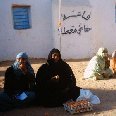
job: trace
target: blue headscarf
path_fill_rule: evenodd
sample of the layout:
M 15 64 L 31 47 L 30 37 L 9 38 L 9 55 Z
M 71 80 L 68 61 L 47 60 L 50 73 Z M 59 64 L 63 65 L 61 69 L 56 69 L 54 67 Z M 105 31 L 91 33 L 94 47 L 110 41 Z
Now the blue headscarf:
M 19 52 L 21 53 L 17 54 L 16 58 L 24 58 L 28 59 L 28 54 L 27 56 L 26 52 Z
M 26 65 L 27 67 L 28 72 L 32 73 L 33 75 L 34 73 L 34 71 L 32 67 L 31 66 L 31 65 L 28 60 L 28 55 L 24 52 L 20 52 L 16 57 L 16 59 L 19 58 L 23 58 L 27 59 Z M 12 66 L 16 75 L 18 76 L 16 77 L 20 77 L 23 73 L 21 69 L 19 68 L 20 62 L 16 61 L 15 61 L 13 65 Z

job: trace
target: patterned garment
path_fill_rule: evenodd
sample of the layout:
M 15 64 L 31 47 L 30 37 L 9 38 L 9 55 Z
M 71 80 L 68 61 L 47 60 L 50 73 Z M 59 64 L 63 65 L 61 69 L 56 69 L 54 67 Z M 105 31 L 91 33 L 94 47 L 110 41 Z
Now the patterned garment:
M 112 54 L 112 58 L 116 58 L 116 49 Z
M 111 69 L 109 68 L 110 64 L 110 60 L 108 58 L 108 53 L 106 48 L 99 48 L 98 52 L 97 52 L 96 56 L 95 56 L 90 60 L 86 69 L 85 68 L 84 77 L 85 79 L 90 78 L 92 78 L 96 80 L 100 79 L 109 78 L 111 76 L 112 76 L 113 73 Z
M 93 106 L 89 101 L 85 99 L 85 100 L 74 101 L 70 101 L 63 104 L 64 105 L 64 109 L 72 114 L 80 113 L 83 112 L 92 111 L 93 110 Z
M 112 54 L 112 59 L 111 66 L 114 74 L 116 74 L 116 49 Z

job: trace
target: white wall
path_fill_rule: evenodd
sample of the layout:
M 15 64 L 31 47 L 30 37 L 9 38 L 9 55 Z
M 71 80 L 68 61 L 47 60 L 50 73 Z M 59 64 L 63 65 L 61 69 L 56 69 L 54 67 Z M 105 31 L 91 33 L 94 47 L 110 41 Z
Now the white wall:
M 99 47 L 107 47 L 109 51 L 109 55 L 110 54 L 116 49 L 116 33 L 115 12 L 115 1 L 113 0 L 69 0 L 62 0 L 62 3 L 61 14 L 65 14 L 68 18 L 69 15 L 71 17 L 64 21 L 63 22 L 63 18 L 61 16 L 62 28 L 67 27 L 65 28 L 71 29 L 72 24 L 73 25 L 78 28 L 78 24 L 81 23 L 81 25 L 85 25 L 92 29 L 87 33 L 83 32 L 83 29 L 81 35 L 75 34 L 77 33 L 67 34 L 61 34 L 61 36 L 59 36 L 58 28 L 57 24 L 58 20 L 58 7 L 56 7 L 57 1 L 58 0 L 54 0 L 53 7 L 54 11 L 53 9 L 54 19 L 54 31 L 55 43 L 54 45 L 61 50 L 62 53 L 64 58 L 88 58 L 93 56 L 97 51 Z M 90 18 L 88 21 L 84 21 L 82 17 L 74 17 L 72 16 L 77 14 L 75 13 L 81 12 L 86 11 L 86 16 L 88 13 L 88 16 L 90 11 L 91 13 Z M 61 37 L 61 42 L 60 40 Z
M 54 47 L 60 49 L 62 54 L 63 58 L 87 58 L 91 57 L 97 52 L 98 48 L 102 46 L 108 48 L 110 55 L 116 48 L 116 35 L 115 8 L 116 0 L 62 0 L 61 14 L 62 28 L 68 30 L 73 29 L 74 31 L 75 27 L 79 32 L 80 26 L 81 28 L 81 34 L 75 33 L 68 34 L 70 33 L 63 34 L 60 35 L 58 31 L 58 0 L 1 0 L 0 3 L 0 61 L 4 60 L 8 60 L 15 59 L 16 54 L 21 51 L 23 51 L 27 52 L 30 57 L 39 58 L 47 58 L 47 56 L 50 50 Z M 17 30 L 13 29 L 12 9 L 12 4 L 26 5 L 30 5 L 31 7 L 31 17 L 32 27 L 31 29 L 21 30 Z M 85 11 L 84 17 L 91 16 L 86 21 L 82 16 L 84 12 Z M 85 32 L 84 27 L 85 24 L 86 28 L 92 29 L 87 32 Z M 69 16 L 70 17 L 65 20 L 63 20 L 64 15 L 68 17 Z M 73 15 L 77 15 L 80 11 L 81 15 L 73 17 Z
M 116 0 L 90 0 L 91 4 L 93 8 L 93 18 L 94 16 L 93 23 L 93 36 L 95 48 L 95 53 L 99 47 L 102 46 L 107 47 L 109 51 L 110 55 L 116 48 L 116 26 L 115 17 L 116 19 L 115 11 L 116 13 L 115 8 Z
M 52 25 L 52 17 L 51 0 L 3 0 L 1 1 L 0 2 L 0 61 L 4 60 L 8 60 L 15 59 L 16 54 L 21 51 L 24 51 L 28 53 L 29 57 L 40 58 L 46 58 L 48 54 L 48 52 L 53 48 Z M 13 29 L 12 8 L 12 4 L 26 5 L 30 5 L 31 7 L 31 17 L 32 27 L 31 29 L 21 30 L 17 30 Z

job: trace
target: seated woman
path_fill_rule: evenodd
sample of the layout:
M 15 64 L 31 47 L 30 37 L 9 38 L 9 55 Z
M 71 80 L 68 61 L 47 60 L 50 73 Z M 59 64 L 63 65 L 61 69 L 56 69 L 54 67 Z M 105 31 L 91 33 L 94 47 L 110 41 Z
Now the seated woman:
M 112 63 L 111 61 L 111 67 L 113 71 L 113 72 L 116 76 L 116 49 L 112 54 L 112 61 L 111 59 Z
M 54 49 L 51 50 L 48 56 L 48 58 L 47 62 L 40 67 L 37 72 L 36 77 L 37 94 L 37 98 L 40 105 L 52 107 L 60 106 L 67 101 L 72 99 L 73 100 L 75 101 L 80 95 L 84 90 L 79 87 L 76 86 L 76 79 L 70 66 L 65 62 L 61 59 L 61 55 L 59 50 L 54 48 Z M 81 96 L 83 96 L 82 94 Z
M 65 101 L 72 99 L 76 99 L 80 94 L 80 87 L 77 87 L 76 84 L 76 80 L 74 75 L 69 65 L 61 59 L 61 55 L 59 50 L 57 49 L 52 49 L 49 54 L 48 57 L 47 63 L 43 64 L 38 70 L 36 76 L 36 80 L 37 92 L 38 100 L 41 105 L 48 106 L 58 106 L 62 105 Z
M 97 80 L 109 78 L 113 76 L 113 72 L 112 71 L 109 67 L 110 65 L 110 61 L 108 56 L 108 52 L 107 48 L 99 48 L 99 49 L 96 55 L 90 60 L 86 69 L 85 70 L 84 75 L 84 79 L 92 79 Z
M 28 57 L 26 53 L 23 52 L 19 53 L 16 57 L 16 61 L 9 67 L 7 69 L 5 73 L 4 91 L 3 93 L 0 93 L 0 111 L 5 111 L 9 110 L 13 108 L 16 108 L 24 106 L 29 105 L 32 103 L 35 98 L 34 87 L 35 89 L 35 76 L 34 71 L 31 66 L 28 60 Z

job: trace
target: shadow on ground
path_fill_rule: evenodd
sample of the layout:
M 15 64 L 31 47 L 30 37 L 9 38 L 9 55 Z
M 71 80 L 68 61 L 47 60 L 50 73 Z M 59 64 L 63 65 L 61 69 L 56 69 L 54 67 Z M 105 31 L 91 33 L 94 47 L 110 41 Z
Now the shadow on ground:
M 96 105 L 95 110 L 100 112 L 101 111 L 106 111 L 116 109 L 116 90 L 107 90 L 93 89 L 89 89 L 100 98 L 101 104 L 100 105 Z
M 11 111 L 5 112 L 0 113 L 0 116 L 13 116 L 11 115 L 18 116 L 72 116 L 69 112 L 65 111 L 63 107 L 50 108 L 46 108 L 38 106 L 34 106 L 32 107 L 21 109 L 15 109 Z M 89 89 L 100 98 L 101 102 L 102 103 L 98 105 L 94 105 L 94 111 L 90 112 L 88 112 L 77 114 L 75 115 L 82 116 L 93 116 L 95 114 L 101 114 L 99 113 L 111 110 L 116 109 L 116 90 L 107 90 L 93 89 Z M 105 99 L 104 97 L 105 95 Z

